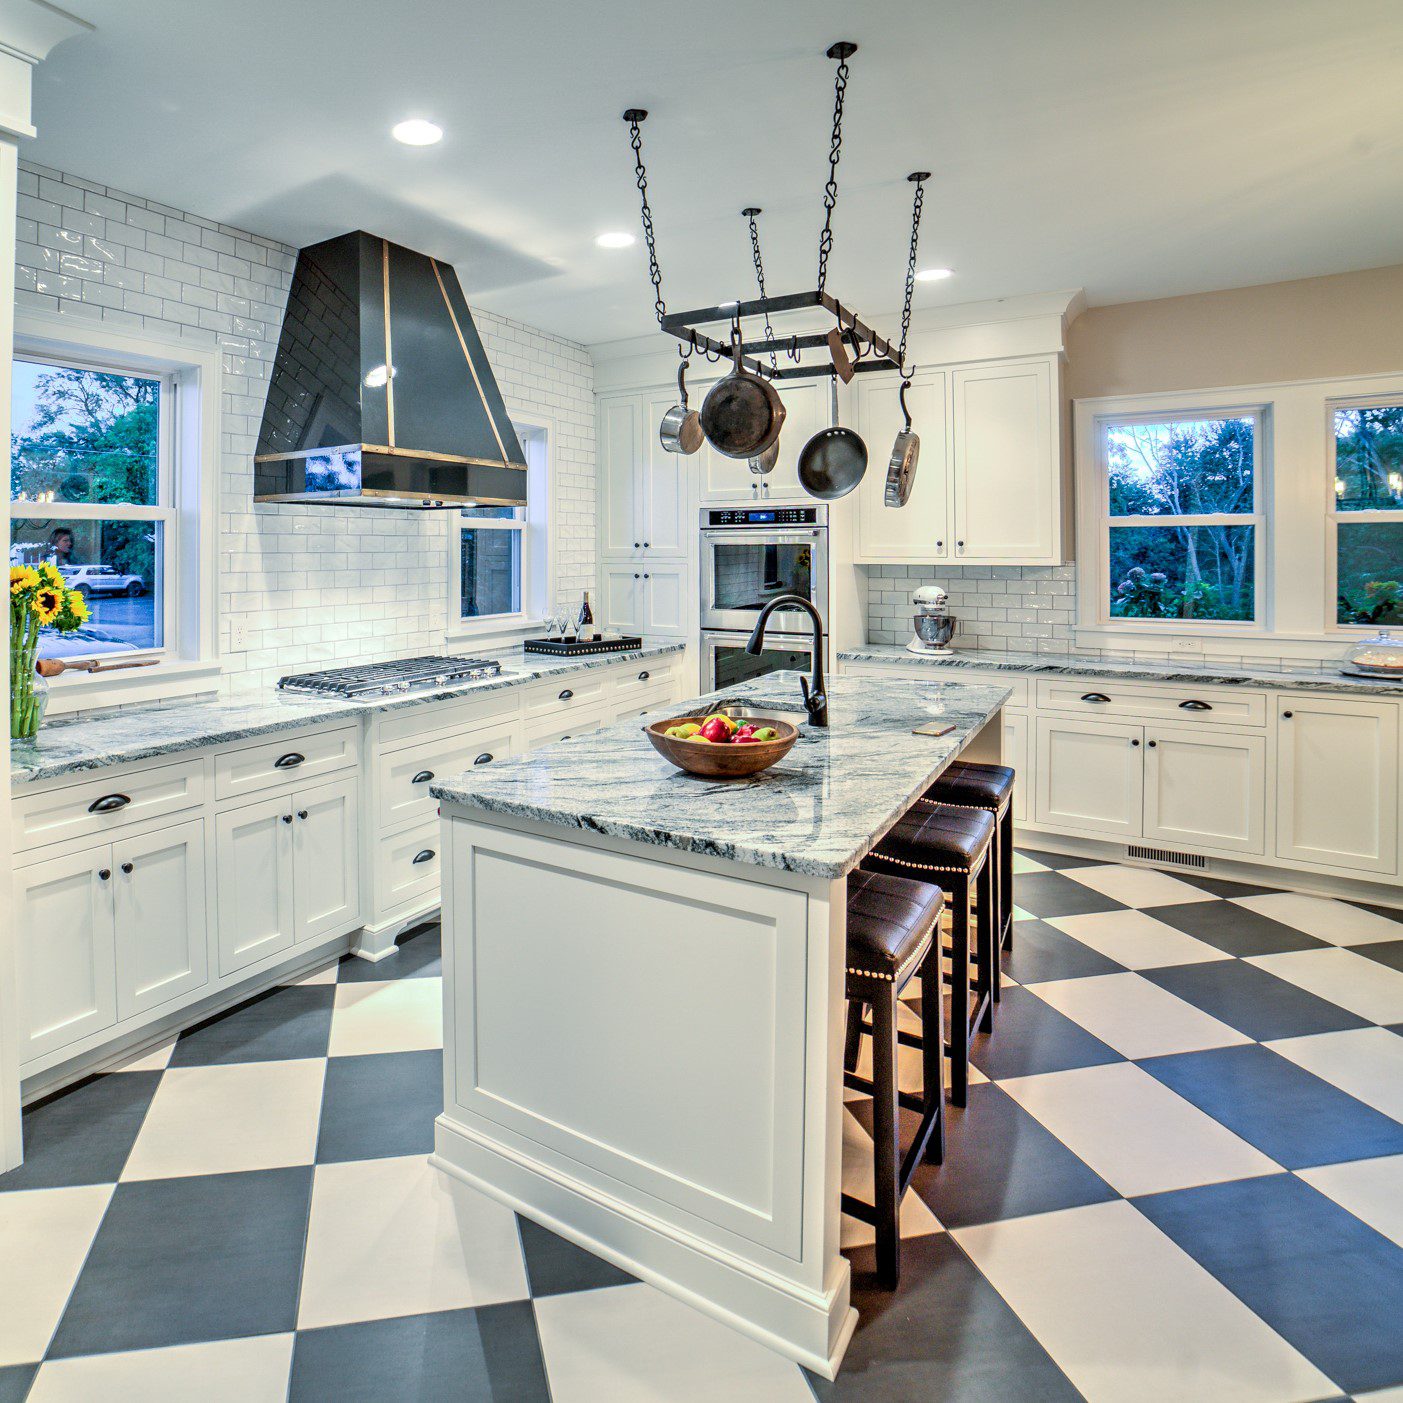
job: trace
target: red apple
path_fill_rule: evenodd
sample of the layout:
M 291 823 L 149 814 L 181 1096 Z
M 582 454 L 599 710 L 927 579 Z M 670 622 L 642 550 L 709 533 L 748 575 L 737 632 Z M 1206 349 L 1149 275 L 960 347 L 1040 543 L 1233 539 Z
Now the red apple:
M 725 718 L 713 717 L 706 722 L 700 733 L 713 743 L 725 743 L 731 741 L 731 731 L 728 723 Z

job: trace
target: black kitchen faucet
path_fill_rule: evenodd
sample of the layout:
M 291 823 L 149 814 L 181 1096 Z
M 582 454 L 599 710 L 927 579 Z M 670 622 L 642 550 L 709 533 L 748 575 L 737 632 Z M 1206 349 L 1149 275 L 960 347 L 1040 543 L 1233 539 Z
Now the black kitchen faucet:
M 824 627 L 822 617 L 810 600 L 799 595 L 790 593 L 775 597 L 761 611 L 745 648 L 748 654 L 757 655 L 761 652 L 767 621 L 775 610 L 786 607 L 799 608 L 808 613 L 813 623 L 813 679 L 800 677 L 804 705 L 811 724 L 817 727 L 828 727 L 828 715 L 823 666 Z

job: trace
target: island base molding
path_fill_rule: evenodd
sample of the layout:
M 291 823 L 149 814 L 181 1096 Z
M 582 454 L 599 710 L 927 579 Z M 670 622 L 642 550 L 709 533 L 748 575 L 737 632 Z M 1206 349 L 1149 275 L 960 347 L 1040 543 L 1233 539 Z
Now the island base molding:
M 829 1284 L 821 1295 L 795 1291 L 788 1283 L 757 1276 L 701 1239 L 682 1237 L 671 1225 L 645 1220 L 626 1205 L 608 1199 L 588 1185 L 549 1173 L 444 1116 L 436 1122 L 436 1149 L 429 1161 L 438 1169 L 629 1273 L 828 1379 L 835 1378 L 857 1323 L 858 1313 L 850 1304 L 850 1274 L 845 1263 L 836 1264 Z

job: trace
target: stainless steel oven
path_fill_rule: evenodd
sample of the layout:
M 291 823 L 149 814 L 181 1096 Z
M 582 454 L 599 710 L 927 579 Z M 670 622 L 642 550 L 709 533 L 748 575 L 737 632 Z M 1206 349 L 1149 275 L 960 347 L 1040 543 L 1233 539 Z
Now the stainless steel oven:
M 707 691 L 736 685 L 775 671 L 790 670 L 812 673 L 812 634 L 802 635 L 776 634 L 767 628 L 765 642 L 761 653 L 753 657 L 744 651 L 750 632 L 705 631 L 701 634 L 703 685 Z
M 701 630 L 749 631 L 766 602 L 782 593 L 794 593 L 810 600 L 826 619 L 828 611 L 828 508 L 824 504 L 797 506 L 776 505 L 701 509 L 700 592 Z M 766 634 L 809 634 L 812 625 L 807 615 L 797 610 L 782 610 L 771 617 Z

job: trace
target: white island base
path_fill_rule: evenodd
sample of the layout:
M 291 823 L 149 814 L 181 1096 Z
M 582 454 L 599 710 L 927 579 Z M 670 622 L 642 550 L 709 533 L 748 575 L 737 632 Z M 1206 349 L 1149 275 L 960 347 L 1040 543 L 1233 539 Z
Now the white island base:
M 839 1253 L 846 878 L 805 875 L 458 805 L 444 797 L 445 1111 L 437 1122 L 434 1164 L 548 1228 L 831 1379 L 855 1328 L 848 1261 Z M 998 759 L 998 716 L 975 738 L 979 758 Z M 719 794 L 712 785 L 706 802 L 743 814 L 748 793 Z

